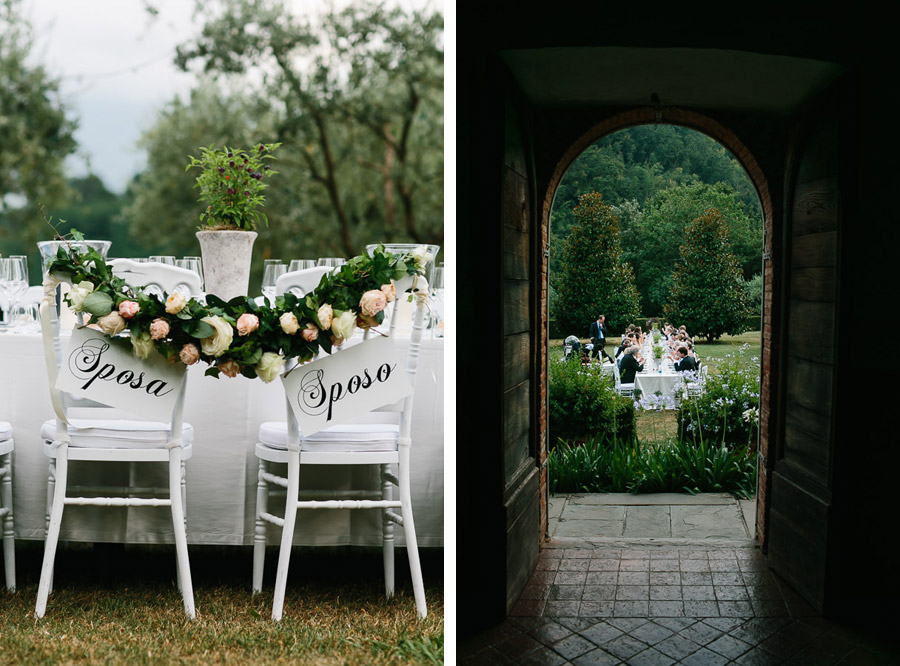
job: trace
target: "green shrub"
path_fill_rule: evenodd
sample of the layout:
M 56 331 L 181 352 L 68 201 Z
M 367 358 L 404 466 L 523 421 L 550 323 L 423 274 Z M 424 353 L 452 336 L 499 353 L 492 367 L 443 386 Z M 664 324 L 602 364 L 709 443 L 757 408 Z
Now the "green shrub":
M 680 492 L 696 493 L 707 492 L 728 492 L 742 498 L 752 497 L 756 488 L 756 456 L 747 446 L 730 448 L 701 438 L 697 444 L 675 439 L 662 446 L 646 446 L 634 437 L 626 440 L 614 439 L 608 436 L 598 436 L 588 440 L 582 445 L 562 442 L 550 452 L 548 459 L 550 489 L 552 493 L 583 493 L 616 492 L 645 493 Z
M 583 367 L 577 358 L 567 361 L 555 358 L 550 360 L 549 375 L 549 431 L 551 448 L 560 438 L 572 440 L 609 433 L 614 439 L 631 439 L 635 433 L 635 414 L 633 400 L 616 394 L 612 374 L 602 374 L 599 363 Z
M 758 357 L 751 358 L 751 363 L 742 362 L 733 354 L 727 354 L 724 358 L 709 361 L 713 366 L 708 374 L 702 395 L 684 398 L 676 413 L 679 435 L 684 441 L 694 443 L 707 440 L 731 447 L 748 446 L 755 449 L 759 412 L 759 374 Z M 744 351 L 750 346 L 744 345 L 740 350 Z

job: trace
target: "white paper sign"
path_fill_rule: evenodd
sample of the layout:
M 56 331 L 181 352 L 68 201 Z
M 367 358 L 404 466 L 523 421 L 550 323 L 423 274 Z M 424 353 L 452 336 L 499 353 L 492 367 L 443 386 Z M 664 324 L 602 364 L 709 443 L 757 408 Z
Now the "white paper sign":
M 405 370 L 404 357 L 395 347 L 391 338 L 377 337 L 308 364 L 299 366 L 282 378 L 288 400 L 299 423 L 303 434 L 308 436 L 328 427 L 346 423 L 358 416 L 395 401 L 411 393 L 412 388 Z
M 73 329 L 69 346 L 63 356 L 56 387 L 61 390 L 130 412 L 143 418 L 166 422 L 170 420 L 185 373 L 185 366 L 181 364 L 169 364 L 161 355 L 154 353 L 146 360 L 136 358 L 128 347 L 111 344 L 109 339 L 99 331 L 86 327 Z

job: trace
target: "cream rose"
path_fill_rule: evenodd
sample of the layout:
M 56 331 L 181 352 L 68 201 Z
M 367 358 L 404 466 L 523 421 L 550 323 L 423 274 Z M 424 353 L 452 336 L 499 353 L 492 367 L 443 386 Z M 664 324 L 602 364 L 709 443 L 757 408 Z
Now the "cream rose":
M 323 331 L 324 330 L 328 330 L 332 326 L 333 318 L 333 310 L 330 304 L 324 304 L 317 310 L 317 317 Z
M 356 326 L 356 313 L 351 310 L 347 310 L 332 321 L 331 329 L 333 334 L 338 338 L 345 339 L 350 338 L 354 333 Z
M 155 349 L 155 344 L 150 335 L 146 333 L 141 334 L 136 336 L 132 336 L 131 341 L 134 355 L 138 358 L 146 360 Z
M 113 336 L 123 331 L 126 327 L 125 319 L 116 311 L 112 311 L 106 315 L 99 318 L 97 322 L 103 332 L 108 335 Z
M 232 359 L 227 359 L 216 364 L 220 372 L 230 378 L 237 376 L 240 373 L 241 367 L 237 362 Z
M 150 325 L 150 335 L 153 340 L 160 340 L 166 338 L 171 330 L 168 322 L 160 317 L 152 321 Z
M 272 381 L 281 374 L 285 363 L 285 358 L 278 354 L 273 352 L 264 352 L 256 367 L 256 371 L 259 378 L 268 383 Z
M 319 331 L 318 327 L 313 323 L 308 323 L 306 327 L 302 332 L 302 338 L 307 342 L 312 342 L 318 339 Z
M 393 302 L 396 297 L 396 291 L 393 282 L 381 286 L 381 290 L 385 297 L 388 303 Z
M 284 312 L 279 319 L 280 325 L 282 329 L 286 334 L 293 335 L 299 330 L 299 323 L 296 316 L 291 312 Z
M 384 310 L 387 304 L 387 299 L 384 293 L 380 290 L 370 290 L 365 292 L 362 296 L 359 304 L 362 315 L 366 317 L 374 317 L 378 313 Z
M 186 303 L 186 298 L 181 292 L 176 291 L 169 295 L 166 301 L 165 308 L 166 312 L 170 314 L 178 314 L 184 307 Z
M 84 300 L 94 289 L 94 285 L 88 281 L 83 281 L 73 287 L 69 294 L 69 298 L 72 309 L 77 312 L 82 310 Z
M 257 316 L 251 313 L 244 313 L 237 319 L 236 326 L 239 336 L 246 336 L 259 328 L 259 320 Z
M 186 365 L 192 365 L 199 360 L 199 350 L 194 344 L 188 343 L 183 346 L 179 354 L 179 357 L 182 363 Z
M 217 357 L 221 355 L 228 349 L 232 342 L 233 338 L 233 329 L 230 323 L 218 316 L 213 316 L 202 317 L 201 320 L 213 327 L 215 331 L 213 335 L 201 340 L 201 348 L 203 353 L 207 355 Z
M 130 319 L 140 311 L 140 307 L 138 303 L 130 300 L 126 300 L 119 304 L 118 311 L 121 316 L 126 319 Z

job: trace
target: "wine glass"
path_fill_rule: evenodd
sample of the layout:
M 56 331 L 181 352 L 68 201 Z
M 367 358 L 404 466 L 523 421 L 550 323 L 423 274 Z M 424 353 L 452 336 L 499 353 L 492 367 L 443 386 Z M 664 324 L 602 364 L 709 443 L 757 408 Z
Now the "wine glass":
M 176 265 L 176 260 L 175 256 L 167 255 L 152 255 L 148 258 L 150 262 L 155 262 L 162 263 L 168 265 Z
M 337 257 L 327 257 L 325 258 L 318 258 L 316 265 L 318 266 L 335 267 L 339 267 L 346 263 L 346 259 Z
M 186 257 L 176 261 L 176 266 L 190 270 L 197 274 L 200 278 L 201 286 L 201 292 L 203 289 L 203 279 L 201 259 L 198 257 Z
M 262 293 L 270 303 L 274 302 L 276 291 L 276 285 L 277 279 L 287 271 L 287 266 L 280 262 L 272 262 L 268 260 L 270 262 L 265 265 L 262 283 Z
M 292 272 L 312 268 L 316 266 L 316 260 L 300 259 L 293 259 L 289 265 L 288 272 Z
M 7 298 L 7 315 L 6 320 L 9 325 L 13 323 L 9 315 L 17 303 L 28 287 L 28 279 L 25 264 L 21 258 L 11 258 L 0 258 L 0 289 Z

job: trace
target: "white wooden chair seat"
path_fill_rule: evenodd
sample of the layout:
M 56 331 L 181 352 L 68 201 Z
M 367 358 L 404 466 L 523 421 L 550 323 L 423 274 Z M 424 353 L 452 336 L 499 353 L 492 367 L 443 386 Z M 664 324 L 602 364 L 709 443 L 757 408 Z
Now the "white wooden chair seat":
M 301 433 L 300 448 L 301 454 L 306 451 L 313 452 L 351 452 L 394 451 L 398 449 L 399 426 L 391 424 L 349 424 L 328 428 L 305 438 Z M 269 448 L 280 450 L 287 450 L 288 428 L 286 422 L 268 422 L 261 425 L 259 431 L 259 442 Z
M 11 454 L 14 449 L 14 441 L 12 437 L 12 425 L 7 422 L 0 422 L 0 520 L 2 524 L 3 553 L 6 584 L 7 589 L 12 591 L 16 588 L 14 542 L 14 528 L 12 498 L 12 475 Z
M 161 449 L 164 453 L 170 440 L 168 423 L 158 422 L 122 420 L 71 419 L 67 430 L 70 437 L 69 447 L 78 448 L 123 449 Z M 41 427 L 40 434 L 46 445 L 51 444 L 56 437 L 56 419 L 45 421 Z M 182 457 L 186 460 L 190 455 L 194 431 L 190 424 L 184 423 L 182 429 L 182 441 L 185 451 Z M 160 459 L 168 459 L 167 453 Z

